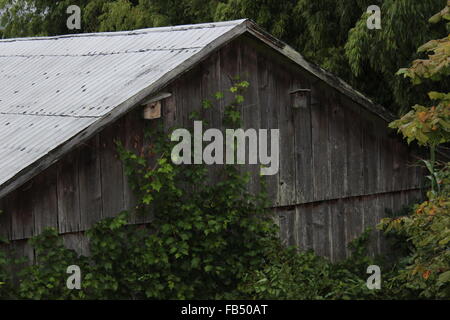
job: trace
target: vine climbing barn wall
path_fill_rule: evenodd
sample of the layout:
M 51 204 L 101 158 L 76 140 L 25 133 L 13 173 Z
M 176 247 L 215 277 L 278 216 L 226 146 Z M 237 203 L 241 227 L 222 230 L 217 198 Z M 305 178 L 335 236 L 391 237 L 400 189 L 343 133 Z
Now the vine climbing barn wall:
M 83 254 L 88 254 L 88 241 L 83 233 L 100 219 L 117 215 L 121 211 L 134 209 L 135 200 L 113 141 L 120 140 L 128 148 L 142 154 L 152 138 L 144 139 L 145 126 L 155 126 L 158 121 L 163 121 L 166 128 L 174 126 L 193 127 L 189 114 L 198 110 L 211 127 L 221 128 L 224 104 L 233 97 L 229 90 L 233 78 L 238 75 L 251 84 L 241 111 L 244 128 L 280 129 L 280 168 L 278 174 L 266 177 L 272 207 L 280 226 L 280 235 L 286 244 L 297 245 L 302 249 L 313 249 L 319 254 L 338 261 L 349 254 L 346 244 L 360 234 L 366 227 L 373 226 L 386 214 L 386 210 L 396 211 L 421 197 L 422 172 L 416 165 L 417 153 L 387 129 L 387 120 L 363 107 L 350 97 L 341 93 L 313 75 L 246 34 L 220 48 L 205 60 L 167 86 L 162 92 L 170 92 L 172 96 L 162 101 L 162 118 L 158 120 L 143 120 L 142 106 L 138 105 L 124 117 L 95 135 L 24 185 L 0 200 L 0 235 L 10 240 L 18 255 L 24 255 L 35 261 L 34 252 L 27 242 L 30 237 L 37 235 L 46 227 L 56 228 L 68 246 Z M 291 92 L 297 89 L 311 89 L 311 103 L 303 108 L 293 109 Z M 254 165 L 245 165 L 241 170 L 253 172 L 249 187 L 253 192 L 259 189 L 259 167 Z M 212 99 L 217 91 L 225 92 L 225 98 L 217 103 L 214 108 L 207 110 L 201 108 L 203 99 Z M 375 232 L 370 250 L 375 253 L 384 250 L 385 244 Z M 152 218 L 131 214 L 130 223 L 146 223 Z M 216 179 L 217 167 L 212 166 L 210 175 L 213 183 Z

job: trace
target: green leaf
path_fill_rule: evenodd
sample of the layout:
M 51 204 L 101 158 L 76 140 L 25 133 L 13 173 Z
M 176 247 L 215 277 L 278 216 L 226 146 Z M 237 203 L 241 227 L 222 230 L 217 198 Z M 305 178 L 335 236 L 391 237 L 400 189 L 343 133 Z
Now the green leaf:
M 447 271 L 443 273 L 439 276 L 438 281 L 440 284 L 444 284 L 445 283 L 450 282 L 450 271 Z

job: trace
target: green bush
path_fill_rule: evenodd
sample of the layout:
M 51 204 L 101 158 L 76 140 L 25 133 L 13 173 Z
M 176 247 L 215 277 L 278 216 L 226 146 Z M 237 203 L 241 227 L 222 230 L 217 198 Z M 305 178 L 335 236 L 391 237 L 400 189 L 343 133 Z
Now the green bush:
M 349 259 L 333 264 L 328 259 L 315 255 L 313 251 L 299 252 L 297 247 L 283 248 L 279 242 L 274 246 L 269 258 L 263 266 L 255 272 L 248 274 L 240 287 L 243 298 L 262 299 L 314 300 L 321 299 L 361 299 L 376 298 L 378 293 L 367 288 L 366 281 L 367 277 L 366 268 L 376 262 L 373 258 L 369 258 L 366 251 L 370 233 L 370 228 L 351 243 L 350 247 L 353 253 Z
M 416 205 L 411 214 L 402 217 L 385 219 L 380 223 L 379 228 L 390 234 L 394 234 L 403 237 L 410 244 L 411 252 L 405 260 L 404 266 L 392 280 L 398 283 L 406 290 L 415 292 L 417 297 L 436 299 L 450 299 L 450 196 L 448 180 L 450 176 L 450 167 L 448 163 L 443 169 L 434 171 L 435 176 L 441 178 L 436 180 L 439 185 L 440 192 L 432 191 L 428 192 L 428 200 Z

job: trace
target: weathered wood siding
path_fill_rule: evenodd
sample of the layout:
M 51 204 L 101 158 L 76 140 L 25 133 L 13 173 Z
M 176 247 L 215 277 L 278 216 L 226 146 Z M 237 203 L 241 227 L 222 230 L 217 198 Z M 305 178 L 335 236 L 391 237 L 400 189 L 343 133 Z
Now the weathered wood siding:
M 189 114 L 193 111 L 200 111 L 211 127 L 221 127 L 225 102 L 221 100 L 213 110 L 201 109 L 202 100 L 213 97 L 217 91 L 225 92 L 225 101 L 233 96 L 228 90 L 232 83 L 230 79 L 238 75 L 251 83 L 242 112 L 244 128 L 267 129 L 280 129 L 280 169 L 278 174 L 267 177 L 273 207 L 280 219 L 281 235 L 286 243 L 315 251 L 334 260 L 344 258 L 348 253 L 345 245 L 367 227 L 375 225 L 385 213 L 385 209 L 395 210 L 420 198 L 421 170 L 413 165 L 416 157 L 403 141 L 389 133 L 386 122 L 294 64 L 249 37 L 244 37 L 236 40 L 214 53 L 206 60 L 162 90 L 172 93 L 172 97 L 163 101 L 163 119 L 166 129 L 172 126 L 193 127 Z M 133 207 L 134 199 L 113 141 L 120 140 L 128 147 L 140 152 L 144 143 L 143 138 L 144 126 L 153 124 L 141 118 L 141 109 L 138 105 L 135 110 L 98 134 L 26 184 L 0 200 L 0 209 L 6 213 L 0 216 L 0 235 L 14 241 L 25 255 L 32 257 L 32 251 L 24 240 L 38 234 L 46 227 L 56 227 L 68 245 L 83 253 L 87 253 L 87 242 L 82 233 L 97 221 Z M 311 103 L 307 108 L 293 109 L 290 92 L 296 89 L 311 89 Z M 249 165 L 242 169 L 252 171 L 251 190 L 258 191 L 258 166 Z M 381 251 L 383 244 L 378 234 L 372 246 L 374 252 Z M 134 216 L 131 223 L 145 223 L 148 219 Z M 213 180 L 216 168 L 211 167 L 211 176 Z

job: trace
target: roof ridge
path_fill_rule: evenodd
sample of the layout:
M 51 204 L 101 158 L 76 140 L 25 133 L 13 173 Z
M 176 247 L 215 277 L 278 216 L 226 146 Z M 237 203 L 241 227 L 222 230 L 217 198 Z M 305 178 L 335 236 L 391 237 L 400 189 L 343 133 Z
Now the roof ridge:
M 79 57 L 102 56 L 122 54 L 142 53 L 154 51 L 171 51 L 169 52 L 178 51 L 191 50 L 198 49 L 202 49 L 202 46 L 192 46 L 194 47 L 172 48 L 151 48 L 135 50 L 116 51 L 106 52 L 98 52 L 82 54 L 44 54 L 26 55 L 22 54 L 4 55 L 0 54 L 0 58 L 9 57 L 29 58 L 32 57 Z
M 250 19 L 237 19 L 239 20 L 234 20 L 219 22 L 214 22 L 194 24 L 180 25 L 174 26 L 156 27 L 140 29 L 120 31 L 106 32 L 80 33 L 59 35 L 53 36 L 31 37 L 24 37 L 14 38 L 0 39 L 0 43 L 11 42 L 26 41 L 49 40 L 54 40 L 72 38 L 95 37 L 103 37 L 126 36 L 130 36 L 146 34 L 160 32 L 167 32 L 191 30 L 200 29 L 215 28 L 220 27 L 235 26 L 244 23 Z

